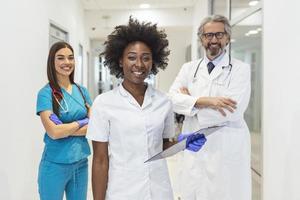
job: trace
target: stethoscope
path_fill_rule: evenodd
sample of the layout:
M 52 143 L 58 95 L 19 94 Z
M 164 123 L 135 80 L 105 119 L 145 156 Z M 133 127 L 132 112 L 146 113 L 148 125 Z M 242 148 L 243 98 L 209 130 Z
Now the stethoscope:
M 232 69 L 231 56 L 230 54 L 228 55 L 229 57 L 228 65 L 224 66 L 222 66 L 222 68 L 223 70 L 227 68 L 229 68 L 229 71 L 225 80 L 229 77 L 230 74 Z M 193 81 L 194 83 L 197 79 L 197 77 L 196 77 L 200 66 L 204 59 L 203 57 L 198 64 L 193 76 Z
M 54 98 L 58 104 L 61 109 L 61 112 L 64 113 L 68 113 L 69 111 L 69 107 L 67 102 L 65 98 L 62 94 L 62 93 L 55 90 L 52 90 L 52 95 L 53 93 Z M 81 105 L 82 104 L 71 95 L 69 93 L 65 93 L 70 97 L 77 103 L 82 107 L 85 109 L 86 109 L 85 107 Z M 56 96 L 57 94 L 61 99 L 61 103 Z
M 57 90 L 52 89 L 52 95 L 58 104 L 61 109 L 62 114 L 63 113 L 67 113 L 69 112 L 69 108 L 67 103 L 64 97 L 61 92 L 55 91 Z M 60 102 L 56 96 L 59 96 L 62 101 L 62 103 Z M 61 105 L 63 104 L 66 106 Z

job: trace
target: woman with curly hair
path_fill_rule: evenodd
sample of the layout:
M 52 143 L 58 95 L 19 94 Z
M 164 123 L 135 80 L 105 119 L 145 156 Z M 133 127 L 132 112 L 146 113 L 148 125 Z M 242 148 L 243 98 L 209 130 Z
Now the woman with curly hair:
M 170 138 L 174 136 L 174 125 L 172 108 L 171 103 L 165 95 L 143 81 L 151 74 L 156 74 L 159 68 L 166 69 L 169 54 L 168 45 L 165 32 L 157 30 L 156 24 L 141 22 L 130 18 L 128 25 L 122 25 L 115 27 L 115 30 L 108 36 L 103 54 L 105 58 L 105 64 L 110 70 L 111 74 L 124 79 L 118 87 L 113 90 L 98 96 L 94 103 L 88 129 L 87 138 L 93 140 L 93 146 L 94 154 L 93 159 L 92 176 L 93 194 L 95 200 L 139 200 L 143 199 L 150 200 L 172 200 L 173 196 L 168 173 L 167 165 L 165 160 L 161 160 L 153 162 L 144 163 L 147 159 L 163 149 L 163 138 Z
M 166 161 L 163 159 L 151 162 L 144 162 L 150 157 L 161 151 L 171 144 L 167 141 L 174 136 L 174 119 L 171 102 L 166 96 L 149 85 L 144 80 L 151 74 L 157 74 L 158 69 L 166 69 L 169 54 L 167 37 L 164 31 L 157 30 L 156 24 L 141 22 L 130 18 L 128 25 L 123 25 L 117 26 L 113 32 L 108 36 L 103 54 L 105 58 L 105 64 L 110 70 L 111 74 L 124 79 L 118 87 L 113 90 L 98 96 L 93 104 L 92 111 L 87 134 L 87 138 L 93 140 L 93 147 L 94 153 L 92 171 L 92 180 L 94 200 L 172 200 L 173 196 Z M 200 143 L 197 139 L 198 144 L 192 144 L 199 150 L 203 143 L 202 137 Z

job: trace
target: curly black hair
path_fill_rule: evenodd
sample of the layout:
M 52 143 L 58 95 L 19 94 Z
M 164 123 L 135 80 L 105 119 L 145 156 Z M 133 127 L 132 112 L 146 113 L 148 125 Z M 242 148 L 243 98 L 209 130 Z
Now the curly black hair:
M 145 43 L 150 49 L 152 53 L 153 65 L 150 73 L 157 74 L 159 68 L 164 70 L 168 64 L 168 56 L 170 52 L 168 48 L 168 42 L 166 33 L 162 29 L 161 31 L 157 30 L 157 24 L 153 24 L 150 22 L 140 22 L 136 19 L 131 18 L 130 16 L 129 20 L 128 25 L 122 25 L 116 26 L 114 31 L 108 36 L 104 44 L 105 48 L 101 55 L 104 55 L 105 59 L 104 64 L 106 66 L 110 69 L 110 73 L 118 78 L 123 76 L 123 69 L 119 65 L 120 58 L 121 58 L 126 47 L 131 43 L 138 41 Z

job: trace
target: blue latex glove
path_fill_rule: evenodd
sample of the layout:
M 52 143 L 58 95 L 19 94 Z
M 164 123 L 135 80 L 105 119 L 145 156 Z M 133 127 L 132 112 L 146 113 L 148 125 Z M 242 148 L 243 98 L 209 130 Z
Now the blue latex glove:
M 86 118 L 79 120 L 76 121 L 79 125 L 80 128 L 88 124 L 89 120 L 89 119 L 87 116 Z
M 186 138 L 187 138 L 186 143 L 186 149 L 187 149 L 191 151 L 196 152 L 200 150 L 205 143 L 207 139 L 206 138 L 204 134 L 200 134 L 199 133 L 195 134 L 181 134 L 178 136 L 178 140 L 179 142 Z
M 62 124 L 63 124 L 61 120 L 60 120 L 56 114 L 52 113 L 49 117 L 49 119 L 57 125 Z

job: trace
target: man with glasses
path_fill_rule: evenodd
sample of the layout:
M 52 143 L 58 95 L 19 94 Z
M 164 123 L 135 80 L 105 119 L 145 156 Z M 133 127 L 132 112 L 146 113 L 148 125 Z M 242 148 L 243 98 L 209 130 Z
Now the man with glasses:
M 184 64 L 171 87 L 169 93 L 174 105 L 174 112 L 185 115 L 182 132 L 187 134 L 202 128 L 221 125 L 225 125 L 219 131 L 207 137 L 207 142 L 199 152 L 194 152 L 184 151 L 181 158 L 180 163 L 181 168 L 179 180 L 180 188 L 179 192 L 182 199 L 187 200 L 251 200 L 251 194 L 250 145 L 250 135 L 247 125 L 244 120 L 243 116 L 248 104 L 250 96 L 250 67 L 249 65 L 231 57 L 226 47 L 230 43 L 231 33 L 231 27 L 227 18 L 217 15 L 207 17 L 203 20 L 198 30 L 198 36 L 205 51 L 204 58 Z

